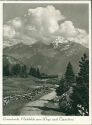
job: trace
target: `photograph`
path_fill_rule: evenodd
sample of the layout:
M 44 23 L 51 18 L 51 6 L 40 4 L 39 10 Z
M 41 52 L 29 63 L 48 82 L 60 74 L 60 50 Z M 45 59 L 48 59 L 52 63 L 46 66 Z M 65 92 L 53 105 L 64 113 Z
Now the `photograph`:
M 89 13 L 88 4 L 48 4 L 20 3 L 4 3 L 3 6 L 3 116 L 31 116 L 35 115 L 40 116 L 38 115 L 55 116 L 89 116 Z
M 3 124 L 11 125 L 15 124 L 22 125 L 32 124 L 44 125 L 57 125 L 92 125 L 91 119 L 92 117 L 92 75 L 91 58 L 92 60 L 91 52 L 92 54 L 91 45 L 91 1 L 44 1 L 37 1 L 0 1 L 0 65 L 0 125 Z

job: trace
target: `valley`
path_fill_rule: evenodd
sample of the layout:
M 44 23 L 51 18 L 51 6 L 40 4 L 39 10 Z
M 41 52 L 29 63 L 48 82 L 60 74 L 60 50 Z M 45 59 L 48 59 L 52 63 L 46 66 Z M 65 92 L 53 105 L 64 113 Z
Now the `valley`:
M 13 46 L 4 48 L 3 53 L 3 114 L 4 116 L 9 115 L 9 116 L 22 115 L 33 115 L 31 114 L 38 115 L 75 115 L 76 113 L 74 114 L 71 110 L 71 114 L 68 114 L 66 110 L 68 110 L 66 107 L 64 112 L 62 108 L 64 105 L 68 107 L 68 103 L 67 102 L 71 100 L 70 97 L 73 87 L 69 86 L 71 82 L 70 80 L 68 84 L 68 85 L 61 89 L 60 87 L 60 92 L 65 91 L 61 94 L 64 94 L 64 99 L 67 101 L 61 101 L 62 105 L 60 110 L 60 105 L 58 101 L 56 91 L 61 81 L 63 74 L 64 76 L 67 68 L 67 64 L 68 66 L 69 64 L 72 71 L 72 65 L 74 70 L 74 75 L 72 77 L 78 73 L 79 69 L 79 62 L 84 53 L 86 53 L 88 57 L 88 48 L 85 47 L 79 44 L 75 43 L 71 41 L 66 41 L 68 42 L 63 42 L 56 44 L 57 43 L 52 43 L 48 45 L 45 44 L 41 42 L 36 43 L 31 46 L 26 45 L 21 43 Z M 62 87 L 64 86 L 62 82 L 61 86 Z M 73 81 L 73 82 L 75 86 L 75 81 Z M 69 73 L 69 77 L 71 77 L 70 75 Z M 64 81 L 66 85 L 66 82 Z M 79 115 L 78 112 L 77 115 Z M 66 90 L 64 89 L 67 88 Z

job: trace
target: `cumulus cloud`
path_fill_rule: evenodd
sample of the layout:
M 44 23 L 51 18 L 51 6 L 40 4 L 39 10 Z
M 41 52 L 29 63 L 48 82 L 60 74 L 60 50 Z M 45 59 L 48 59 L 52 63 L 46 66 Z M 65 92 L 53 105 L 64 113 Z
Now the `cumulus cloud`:
M 11 40 L 4 40 L 3 45 L 4 49 L 6 47 L 8 47 L 21 43 L 20 39 L 14 39 L 14 38 Z
M 17 17 L 7 22 L 7 24 L 9 24 L 10 25 L 16 29 L 17 29 L 21 28 L 23 23 L 21 19 L 22 18 Z
M 88 47 L 88 39 L 89 37 L 86 31 L 82 29 L 78 28 L 75 27 L 72 21 L 66 20 L 64 19 L 66 19 L 64 15 L 62 15 L 61 11 L 57 10 L 54 6 L 50 5 L 46 6 L 48 7 L 39 7 L 32 9 L 31 8 L 29 9 L 28 10 L 24 16 L 24 18 L 22 19 L 19 17 L 17 17 L 9 21 L 5 24 L 3 30 L 4 28 L 4 38 L 13 39 L 13 38 L 17 38 L 22 40 L 22 43 L 29 45 L 33 44 L 38 41 L 42 41 L 47 44 L 48 44 L 53 41 L 56 37 L 60 36 L 65 37 L 65 38 L 74 42 L 79 43 L 87 47 Z
M 23 31 L 23 29 L 22 25 L 23 27 L 22 23 L 23 23 L 21 19 L 18 17 L 17 17 L 13 19 L 8 21 L 3 27 L 3 36 L 6 38 L 10 39 L 18 36 L 19 34 L 20 36 L 21 28 Z
M 76 36 L 75 37 L 71 37 L 70 39 L 75 42 L 78 43 L 82 44 L 83 46 L 88 47 L 89 43 L 89 36 L 86 31 L 81 29 L 77 29 L 76 34 Z
M 39 30 L 40 32 L 51 33 L 52 33 L 59 29 L 59 25 L 58 22 L 65 19 L 65 18 L 58 9 L 57 11 L 54 6 L 51 5 L 44 8 L 45 7 L 38 7 L 34 9 L 29 9 L 28 11 L 28 15 L 26 16 L 30 17 L 30 23 L 34 25 L 36 25 L 36 26 Z
M 31 25 L 25 27 L 25 29 L 29 31 L 37 31 L 37 30 L 35 26 L 29 26 Z
M 76 29 L 73 24 L 72 21 L 63 21 L 65 22 L 61 24 L 60 27 L 60 33 L 65 36 L 68 37 L 75 36 L 77 32 Z
M 89 37 L 86 31 L 82 29 L 76 28 L 73 23 L 72 21 L 63 21 L 65 22 L 61 23 L 59 29 L 56 34 L 59 35 L 63 36 L 63 37 L 67 38 L 67 39 L 72 41 L 83 45 L 87 47 L 88 47 L 89 38 L 88 40 Z
M 4 25 L 3 30 L 3 35 L 5 38 L 9 38 L 9 39 L 14 37 L 16 33 L 14 28 L 13 27 L 8 25 Z

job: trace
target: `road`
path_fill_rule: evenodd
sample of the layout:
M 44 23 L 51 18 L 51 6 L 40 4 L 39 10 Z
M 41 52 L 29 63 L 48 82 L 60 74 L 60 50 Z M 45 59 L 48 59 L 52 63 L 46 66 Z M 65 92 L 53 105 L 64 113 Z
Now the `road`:
M 32 101 L 28 103 L 21 109 L 20 116 L 24 116 L 22 115 L 26 116 L 30 115 L 28 116 L 38 115 L 42 115 L 41 112 L 42 114 L 42 110 L 36 107 L 44 107 L 45 104 L 49 102 L 48 101 L 54 98 L 55 98 L 56 94 L 56 92 L 54 91 L 51 92 L 45 95 L 38 100 L 32 102 Z

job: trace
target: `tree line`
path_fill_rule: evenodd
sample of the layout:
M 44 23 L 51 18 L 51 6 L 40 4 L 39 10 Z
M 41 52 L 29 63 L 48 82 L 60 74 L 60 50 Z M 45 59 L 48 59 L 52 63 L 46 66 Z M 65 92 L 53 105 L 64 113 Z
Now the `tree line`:
M 66 70 L 60 81 L 59 86 L 56 90 L 57 96 L 62 96 L 64 98 L 60 98 L 59 101 L 59 105 L 61 110 L 70 114 L 75 113 L 73 114 L 78 114 L 79 112 L 79 110 L 82 114 L 83 115 L 88 115 L 89 113 L 89 62 L 88 58 L 86 54 L 85 53 L 79 62 L 79 71 L 76 76 L 75 73 L 74 73 L 72 64 L 69 62 L 66 68 Z M 67 103 L 67 98 L 65 102 L 64 96 L 61 95 L 64 95 L 64 93 L 68 94 L 68 96 L 69 98 Z
M 36 68 L 37 67 L 32 67 L 32 65 L 28 71 L 28 69 L 26 65 L 16 64 L 10 65 L 12 64 L 5 64 L 7 65 L 3 65 L 3 76 L 16 76 L 17 77 L 18 76 L 23 77 L 27 77 L 29 75 L 39 78 L 41 77 L 41 73 L 38 67 Z
M 41 70 L 37 67 L 32 66 L 28 67 L 26 65 L 16 64 L 10 65 L 12 64 L 5 64 L 7 65 L 3 65 L 3 76 L 14 76 L 18 77 L 16 76 L 24 77 L 33 76 L 40 79 L 54 78 L 58 78 L 58 75 L 50 75 L 52 74 L 49 75 L 40 71 Z

